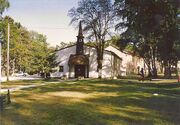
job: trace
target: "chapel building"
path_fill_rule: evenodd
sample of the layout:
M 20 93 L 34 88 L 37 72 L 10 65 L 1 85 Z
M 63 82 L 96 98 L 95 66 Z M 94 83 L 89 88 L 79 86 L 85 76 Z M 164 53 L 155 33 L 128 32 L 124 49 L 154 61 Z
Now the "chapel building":
M 61 49 L 57 51 L 56 50 L 57 62 L 60 62 L 58 68 L 57 72 L 52 73 L 52 77 L 59 77 L 76 78 L 80 77 L 89 78 L 98 78 L 98 74 L 97 67 L 98 66 L 97 61 L 97 52 L 95 47 L 89 46 L 84 44 L 84 39 L 82 27 L 82 23 L 80 21 L 79 26 L 79 30 L 76 44 Z M 133 71 L 136 72 L 138 66 L 143 67 L 144 67 L 144 62 L 141 58 L 132 56 L 131 54 L 126 53 L 122 52 L 118 49 L 117 48 L 112 46 L 108 46 L 104 51 L 103 59 L 102 78 L 112 78 L 122 76 L 124 76 Z

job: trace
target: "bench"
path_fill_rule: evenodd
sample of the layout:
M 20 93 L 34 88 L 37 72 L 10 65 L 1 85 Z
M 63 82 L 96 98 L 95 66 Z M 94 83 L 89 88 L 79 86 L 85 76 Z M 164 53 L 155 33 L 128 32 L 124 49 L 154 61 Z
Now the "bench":
M 11 103 L 10 96 L 10 92 L 9 89 L 6 95 L 0 95 L 0 111 L 3 111 L 4 107 L 6 104 L 10 104 Z

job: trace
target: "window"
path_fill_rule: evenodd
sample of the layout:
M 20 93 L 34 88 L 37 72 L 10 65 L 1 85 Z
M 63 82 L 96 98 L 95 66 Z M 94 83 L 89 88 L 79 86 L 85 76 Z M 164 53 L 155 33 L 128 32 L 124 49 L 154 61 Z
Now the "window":
M 63 72 L 64 71 L 64 67 L 63 66 L 59 66 L 59 72 Z

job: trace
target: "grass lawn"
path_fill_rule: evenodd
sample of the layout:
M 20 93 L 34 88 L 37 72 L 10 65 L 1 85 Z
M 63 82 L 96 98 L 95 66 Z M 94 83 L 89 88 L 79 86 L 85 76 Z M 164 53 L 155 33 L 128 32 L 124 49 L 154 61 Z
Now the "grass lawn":
M 7 82 L 3 82 L 1 83 L 1 87 L 2 89 L 6 89 L 10 88 L 8 89 L 20 86 L 32 85 L 39 84 L 43 82 L 43 83 L 46 82 L 55 82 L 59 80 L 57 79 L 48 79 L 46 80 L 41 79 L 37 80 L 20 80 Z
M 74 81 L 54 83 L 39 87 L 27 89 L 15 92 L 12 95 L 12 103 L 1 113 L 0 120 L 1 120 L 0 125 L 180 125 L 180 84 L 172 80 L 163 82 L 161 81 L 146 82 L 142 83 L 135 80 L 88 80 Z M 160 95 L 152 95 L 157 92 Z

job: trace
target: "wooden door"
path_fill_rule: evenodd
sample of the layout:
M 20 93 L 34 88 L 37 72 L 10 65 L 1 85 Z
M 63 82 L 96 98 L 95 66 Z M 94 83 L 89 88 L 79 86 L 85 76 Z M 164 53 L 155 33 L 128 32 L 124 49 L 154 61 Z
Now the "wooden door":
M 81 77 L 85 77 L 85 65 L 75 65 L 75 78 Z

